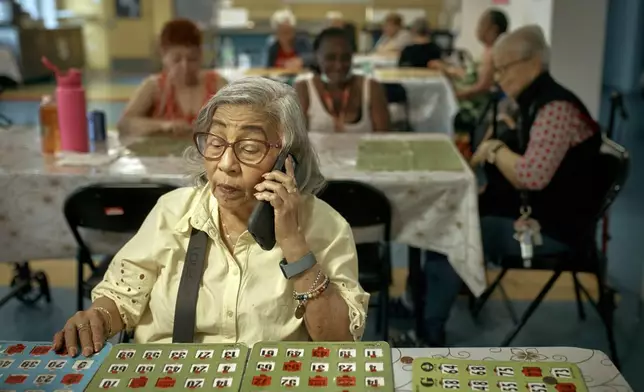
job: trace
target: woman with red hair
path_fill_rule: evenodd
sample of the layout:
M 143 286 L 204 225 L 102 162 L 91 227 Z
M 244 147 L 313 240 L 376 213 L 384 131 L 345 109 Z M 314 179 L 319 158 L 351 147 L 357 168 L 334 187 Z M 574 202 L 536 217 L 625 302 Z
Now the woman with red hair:
M 117 127 L 121 135 L 149 135 L 156 134 L 187 135 L 192 132 L 192 124 L 201 107 L 227 82 L 213 70 L 201 70 L 202 60 L 202 34 L 198 27 L 191 21 L 184 19 L 177 19 L 166 23 L 161 32 L 160 41 L 163 69 L 161 73 L 153 75 L 145 79 L 131 98 Z

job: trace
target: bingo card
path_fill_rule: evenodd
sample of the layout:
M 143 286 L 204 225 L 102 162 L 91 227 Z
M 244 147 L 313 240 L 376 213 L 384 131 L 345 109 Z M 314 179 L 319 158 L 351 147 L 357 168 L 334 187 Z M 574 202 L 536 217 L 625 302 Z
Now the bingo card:
M 261 342 L 254 345 L 247 366 L 242 385 L 242 391 L 364 391 L 394 391 L 391 350 L 387 342 L 349 342 L 345 343 L 297 342 Z
M 238 391 L 249 350 L 245 345 L 238 344 L 120 344 L 114 346 L 90 384 L 88 390 L 138 391 L 167 391 L 201 389 L 208 390 L 217 389 Z
M 101 351 L 89 357 L 78 356 L 74 358 L 67 356 L 66 352 L 54 353 L 50 342 L 20 342 L 0 341 L 0 391 L 30 391 L 34 392 L 73 391 L 83 391 L 90 381 L 111 348 L 111 344 L 107 343 Z
M 584 392 L 588 391 L 579 368 L 574 363 L 558 362 L 521 362 L 515 361 L 469 360 L 445 358 L 415 358 L 413 362 L 413 383 L 415 392 L 450 390 L 459 391 L 487 391 L 496 392 L 503 391 L 516 392 L 520 391 L 533 392 Z

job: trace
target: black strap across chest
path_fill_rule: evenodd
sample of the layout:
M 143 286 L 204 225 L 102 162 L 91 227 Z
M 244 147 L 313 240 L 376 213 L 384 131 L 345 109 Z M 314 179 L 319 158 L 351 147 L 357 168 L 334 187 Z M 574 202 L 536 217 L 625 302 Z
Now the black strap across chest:
M 173 331 L 173 343 L 193 343 L 196 324 L 196 309 L 198 294 L 204 271 L 206 254 L 208 242 L 208 235 L 204 232 L 193 228 L 191 233 L 181 278 L 178 290 L 175 311 Z

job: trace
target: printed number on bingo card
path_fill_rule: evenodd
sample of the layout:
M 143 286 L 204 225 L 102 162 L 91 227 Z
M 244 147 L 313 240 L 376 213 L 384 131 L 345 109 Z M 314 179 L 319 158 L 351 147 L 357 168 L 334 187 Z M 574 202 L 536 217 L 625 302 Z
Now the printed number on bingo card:
M 154 371 L 155 365 L 151 364 L 140 364 L 136 367 L 135 372 L 141 374 L 150 373 Z
M 128 370 L 128 365 L 126 364 L 113 364 L 109 366 L 108 372 L 113 374 L 122 373 Z
M 207 373 L 210 365 L 206 364 L 194 364 L 191 366 L 190 373 L 198 374 Z
M 443 379 L 441 382 L 442 387 L 445 389 L 460 389 L 460 381 L 455 379 Z
M 355 358 L 356 356 L 356 350 L 354 349 L 340 349 L 339 352 L 339 356 L 342 358 Z
M 488 381 L 480 380 L 473 380 L 469 382 L 469 384 L 470 388 L 474 391 L 489 391 L 489 385 Z
M 234 363 L 221 363 L 223 364 L 219 364 L 218 367 L 217 372 L 220 373 L 231 373 L 236 371 L 236 364 Z
M 547 388 L 546 384 L 542 383 L 529 383 L 527 384 L 529 392 L 548 392 L 548 388 Z
M 314 372 L 327 372 L 329 369 L 329 364 L 327 363 L 312 363 L 311 366 L 311 371 Z
M 514 369 L 511 367 L 496 367 L 495 369 L 495 373 L 497 376 L 504 377 L 513 377 L 515 374 Z
M 448 374 L 455 375 L 459 373 L 457 365 L 445 364 L 441 364 L 439 368 L 443 374 Z
M 117 354 L 117 358 L 121 360 L 128 360 L 133 358 L 135 354 L 135 350 L 119 350 Z M 110 380 L 104 380 L 107 381 L 112 381 Z
M 164 364 L 163 372 L 166 373 L 179 373 L 181 370 L 183 365 L 179 364 L 166 364 L 165 366 Z
M 224 350 L 222 354 L 222 358 L 229 359 L 238 358 L 240 354 L 240 350 L 238 349 L 226 349 L 228 350 Z
M 381 349 L 365 349 L 365 357 L 370 358 L 379 358 L 383 356 L 383 350 Z
M 283 386 L 290 387 L 294 387 L 299 386 L 299 377 L 282 377 L 281 380 L 280 385 Z
M 556 378 L 572 378 L 572 373 L 570 369 L 566 368 L 555 368 L 551 369 L 551 375 Z
M 186 350 L 172 350 L 171 352 L 170 350 L 169 358 L 175 360 L 187 359 L 188 351 Z
M 339 363 L 338 366 L 338 371 L 341 372 L 352 372 L 356 371 L 356 364 L 354 363 Z
M 212 359 L 214 356 L 214 350 L 198 350 L 196 353 L 195 358 L 202 360 L 208 359 Z
M 90 368 L 94 361 L 92 360 L 78 360 L 72 365 L 72 369 L 78 371 L 86 370 Z
M 59 370 L 64 368 L 67 362 L 66 360 L 51 360 L 46 364 L 46 369 L 51 370 Z M 0 363 L 0 368 L 2 367 Z
M 365 386 L 370 387 L 380 387 L 385 385 L 385 382 L 383 377 L 366 377 L 365 382 Z
M 119 386 L 120 380 L 118 379 L 104 379 L 100 382 L 99 386 L 100 388 L 105 389 L 115 388 Z
M 184 387 L 190 389 L 203 388 L 205 385 L 205 379 L 189 379 L 191 378 L 187 379 L 184 385 Z
M 517 392 L 519 391 L 519 387 L 517 383 L 515 382 L 499 382 L 498 385 L 499 389 L 504 392 Z
M 304 350 L 302 349 L 287 349 L 286 354 L 287 357 L 295 358 L 298 357 L 303 357 L 304 353 Z
M 40 385 L 49 384 L 53 382 L 56 376 L 52 374 L 48 374 L 50 375 L 38 375 L 35 380 L 34 382 L 35 384 Z
M 273 370 L 275 367 L 275 363 L 273 362 L 258 362 L 256 368 L 257 371 L 264 372 L 268 372 L 273 371 Z
M 0 369 L 8 368 L 13 364 L 14 360 L 0 360 Z M 63 366 L 64 364 L 67 361 L 63 361 Z
M 231 378 L 216 378 L 214 381 L 213 386 L 219 388 L 228 387 L 232 386 L 233 382 L 233 379 Z
M 143 355 L 143 358 L 147 360 L 150 360 L 157 359 L 161 358 L 162 352 L 161 350 L 146 350 Z
M 467 368 L 468 370 L 470 375 L 472 375 L 483 376 L 487 374 L 487 370 L 485 366 L 481 366 L 471 365 Z
M 267 358 L 275 357 L 277 355 L 278 351 L 278 349 L 276 348 L 262 348 L 260 351 L 260 356 Z
M 41 361 L 39 360 L 25 360 L 20 363 L 19 368 L 24 369 L 33 369 L 37 368 Z
M 369 362 L 365 363 L 365 371 L 370 372 L 380 372 L 384 371 L 384 364 L 381 362 L 376 362 L 372 363 Z

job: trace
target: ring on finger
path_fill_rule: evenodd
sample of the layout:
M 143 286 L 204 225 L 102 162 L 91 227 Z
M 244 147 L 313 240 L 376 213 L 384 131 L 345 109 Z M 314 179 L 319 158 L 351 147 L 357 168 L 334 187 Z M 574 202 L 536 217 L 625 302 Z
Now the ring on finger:
M 85 329 L 87 329 L 91 326 L 88 324 L 82 323 L 77 325 L 77 330 L 80 330 L 78 331 Z

